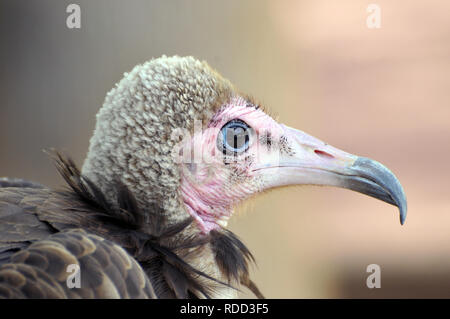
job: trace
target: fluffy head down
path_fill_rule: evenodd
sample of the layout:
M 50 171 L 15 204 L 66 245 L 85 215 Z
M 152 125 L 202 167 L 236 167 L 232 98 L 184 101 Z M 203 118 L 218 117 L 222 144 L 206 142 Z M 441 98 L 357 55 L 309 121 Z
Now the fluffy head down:
M 208 66 L 206 62 L 201 62 L 191 57 L 163 57 L 135 66 L 107 95 L 104 103 L 97 116 L 96 128 L 90 142 L 90 148 L 81 172 L 99 186 L 111 202 L 116 202 L 115 185 L 118 180 L 124 183 L 135 195 L 139 205 L 144 209 L 164 211 L 169 221 L 175 222 L 186 217 L 179 191 L 180 181 L 179 170 L 171 154 L 172 150 L 182 137 L 171 136 L 175 129 L 193 130 L 195 120 L 205 124 L 221 106 L 235 94 L 235 90 L 231 83 Z

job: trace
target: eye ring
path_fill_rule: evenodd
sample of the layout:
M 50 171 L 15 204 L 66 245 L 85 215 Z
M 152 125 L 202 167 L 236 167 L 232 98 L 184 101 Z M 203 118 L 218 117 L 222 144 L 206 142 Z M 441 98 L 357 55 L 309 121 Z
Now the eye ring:
M 218 135 L 217 143 L 220 150 L 222 150 L 223 154 L 233 155 L 237 155 L 247 151 L 250 145 L 250 138 L 252 132 L 252 128 L 248 124 L 243 121 L 239 119 L 233 119 L 225 124 L 221 129 Z

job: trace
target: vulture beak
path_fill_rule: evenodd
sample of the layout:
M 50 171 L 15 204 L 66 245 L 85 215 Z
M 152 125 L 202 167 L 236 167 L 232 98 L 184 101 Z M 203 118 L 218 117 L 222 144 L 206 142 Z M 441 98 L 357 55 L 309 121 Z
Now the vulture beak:
M 383 165 L 376 161 L 366 158 L 356 156 L 335 148 L 303 132 L 281 124 L 282 134 L 279 145 L 278 155 L 265 156 L 255 170 L 260 172 L 267 188 L 272 187 L 303 184 L 316 185 L 325 185 L 345 188 L 371 196 L 398 207 L 400 212 L 400 222 L 402 226 L 405 221 L 407 212 L 407 202 L 402 186 L 393 173 Z

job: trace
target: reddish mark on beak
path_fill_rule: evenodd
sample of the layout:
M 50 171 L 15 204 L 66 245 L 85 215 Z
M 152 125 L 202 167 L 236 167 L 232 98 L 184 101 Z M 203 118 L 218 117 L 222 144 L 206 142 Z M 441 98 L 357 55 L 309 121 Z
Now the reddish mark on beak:
M 314 150 L 314 151 L 318 156 L 328 159 L 334 159 L 334 156 L 324 151 L 318 150 Z

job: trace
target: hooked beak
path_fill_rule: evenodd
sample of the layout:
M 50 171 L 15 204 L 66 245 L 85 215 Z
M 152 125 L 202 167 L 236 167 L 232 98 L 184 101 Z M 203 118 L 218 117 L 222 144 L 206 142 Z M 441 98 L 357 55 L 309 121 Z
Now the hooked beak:
M 348 189 L 368 195 L 398 207 L 400 212 L 400 224 L 404 224 L 407 212 L 407 201 L 401 184 L 392 172 L 379 162 L 366 158 L 353 155 L 335 148 L 301 131 L 282 125 L 282 138 L 287 143 L 280 143 L 277 156 L 267 156 L 254 171 L 260 171 L 264 181 L 264 187 L 268 188 L 280 186 L 302 184 L 335 186 Z

